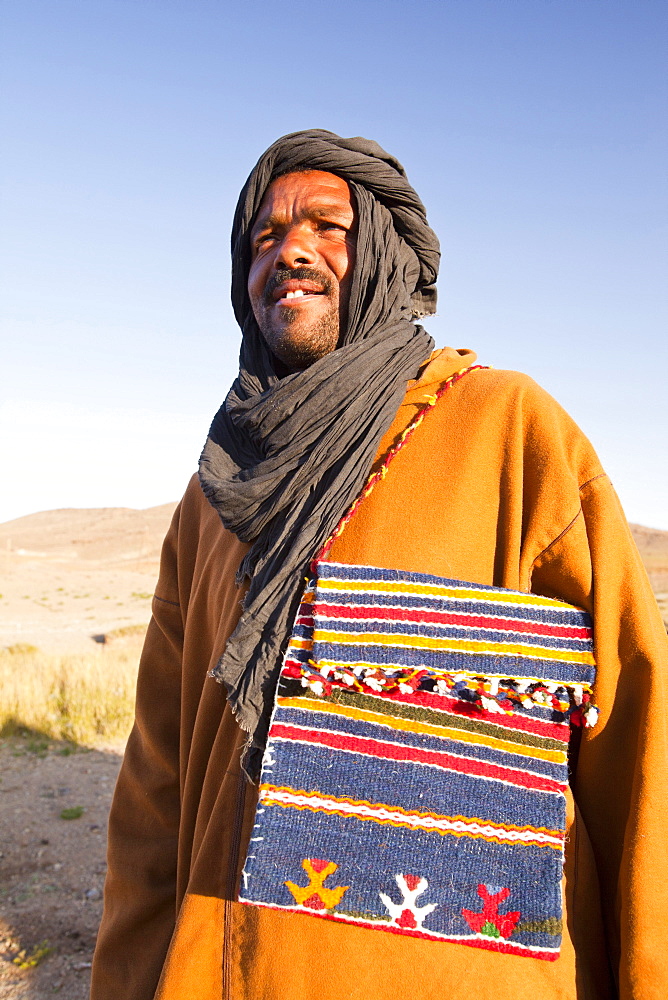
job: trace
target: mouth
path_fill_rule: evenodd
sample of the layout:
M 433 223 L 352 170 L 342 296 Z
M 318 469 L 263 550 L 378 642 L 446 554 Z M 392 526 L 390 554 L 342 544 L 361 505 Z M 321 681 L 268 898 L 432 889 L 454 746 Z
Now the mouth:
M 280 284 L 272 291 L 272 299 L 275 304 L 282 306 L 294 306 L 316 300 L 326 294 L 325 289 L 313 281 L 308 281 L 291 279 Z
M 305 293 L 298 292 L 294 293 L 288 293 L 284 296 L 276 300 L 276 305 L 283 307 L 293 307 L 301 305 L 305 303 L 316 301 L 317 299 L 322 298 L 322 293 Z
M 270 305 L 284 306 L 291 308 L 309 303 L 328 296 L 331 292 L 331 285 L 324 276 L 311 269 L 303 268 L 281 274 L 276 274 L 265 293 L 265 304 Z

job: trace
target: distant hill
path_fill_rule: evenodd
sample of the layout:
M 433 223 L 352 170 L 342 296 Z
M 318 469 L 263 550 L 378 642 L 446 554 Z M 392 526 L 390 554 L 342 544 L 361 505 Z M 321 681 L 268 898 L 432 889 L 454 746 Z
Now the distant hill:
M 650 528 L 630 523 L 630 528 L 642 559 L 656 593 L 668 593 L 668 531 Z
M 121 564 L 139 560 L 143 562 L 157 562 L 163 540 L 177 504 L 172 502 L 142 510 L 126 508 L 61 509 L 37 513 L 0 524 L 0 552 L 10 552 L 18 556 L 61 562 L 73 560 Z M 630 528 L 656 592 L 668 592 L 668 532 L 630 523 Z
M 143 510 L 121 508 L 65 509 L 41 512 L 0 524 L 0 648 L 29 644 L 49 653 L 84 652 L 92 647 L 94 636 L 139 633 L 150 618 L 151 600 L 158 574 L 160 550 L 176 504 L 171 503 Z
M 140 629 L 148 622 L 152 595 L 158 574 L 161 545 L 177 503 L 169 503 L 143 510 L 123 508 L 65 509 L 41 512 L 0 524 L 0 647 L 27 642 L 48 651 L 87 649 L 95 633 L 115 634 Z M 668 623 L 668 532 L 635 525 L 630 526 L 659 602 L 664 618 Z
M 0 551 L 10 551 L 20 556 L 46 559 L 50 561 L 67 562 L 71 560 L 101 562 L 116 564 L 140 560 L 149 562 L 158 560 L 162 543 L 177 503 L 168 503 L 143 510 L 124 508 L 64 509 L 40 512 L 0 524 Z

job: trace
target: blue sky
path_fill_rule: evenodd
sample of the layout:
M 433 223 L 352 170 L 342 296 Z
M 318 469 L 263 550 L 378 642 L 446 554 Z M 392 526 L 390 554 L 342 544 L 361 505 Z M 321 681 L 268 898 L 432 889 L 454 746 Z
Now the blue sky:
M 53 507 L 148 506 L 179 498 L 194 468 L 210 421 L 237 370 L 238 334 L 229 305 L 229 227 L 239 188 L 260 152 L 280 134 L 311 126 L 375 138 L 402 160 L 443 243 L 439 315 L 427 325 L 439 344 L 473 347 L 483 363 L 526 371 L 544 385 L 575 417 L 598 449 L 632 521 L 668 529 L 666 211 L 668 6 L 661 0 L 439 0 L 282 3 L 189 0 L 1 0 L 0 15 L 3 155 L 0 170 L 3 198 L 3 377 L 0 383 L 0 521 Z

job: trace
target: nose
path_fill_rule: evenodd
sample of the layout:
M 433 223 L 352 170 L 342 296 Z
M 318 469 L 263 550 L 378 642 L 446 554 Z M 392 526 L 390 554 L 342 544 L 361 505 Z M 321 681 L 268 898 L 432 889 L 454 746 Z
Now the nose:
M 303 226 L 292 226 L 285 233 L 280 243 L 276 249 L 276 255 L 274 259 L 274 266 L 278 269 L 291 269 L 305 265 L 312 265 L 316 262 L 317 254 L 313 233 Z

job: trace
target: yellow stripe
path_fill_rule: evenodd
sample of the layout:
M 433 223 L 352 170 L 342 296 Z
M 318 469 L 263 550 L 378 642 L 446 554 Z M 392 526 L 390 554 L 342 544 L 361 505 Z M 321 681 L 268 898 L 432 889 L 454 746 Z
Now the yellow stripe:
M 377 580 L 351 581 L 328 580 L 318 579 L 318 589 L 335 590 L 343 593 L 365 591 L 369 593 L 401 593 L 412 594 L 417 597 L 426 596 L 438 596 L 467 599 L 511 605 L 534 605 L 574 611 L 583 610 L 567 603 L 533 594 L 508 594 L 504 592 L 480 590 L 469 590 L 462 588 L 451 588 L 425 583 L 415 584 L 407 582 L 392 582 Z
M 543 846 L 560 850 L 564 835 L 563 831 L 550 829 L 545 827 L 519 826 L 512 824 L 502 824 L 478 818 L 458 815 L 450 817 L 430 812 L 408 811 L 399 806 L 390 806 L 383 803 L 371 803 L 367 800 L 356 800 L 318 792 L 313 793 L 282 786 L 275 786 L 262 783 L 259 787 L 260 800 L 263 805 L 293 808 L 315 812 L 323 812 L 330 815 L 336 814 L 346 818 L 355 818 L 362 821 L 371 821 L 396 827 L 405 826 L 411 829 L 420 828 L 441 834 L 482 839 L 505 845 L 516 844 L 527 846 L 526 842 L 501 836 L 504 831 L 533 834 L 537 840 L 537 835 L 544 834 L 559 840 L 559 844 L 543 843 Z M 424 821 L 430 819 L 455 823 L 476 824 L 498 831 L 497 836 L 481 831 L 466 830 L 438 829 Z M 385 818 L 375 815 L 359 815 L 345 809 L 345 805 L 352 806 L 366 806 L 373 812 L 384 810 L 406 817 L 404 821 Z M 284 802 L 280 796 L 281 792 L 313 800 L 302 804 Z M 316 800 L 326 799 L 340 805 L 341 809 L 331 808 Z M 409 822 L 410 817 L 424 822 L 419 826 Z
M 289 644 L 290 648 L 302 649 L 306 649 L 308 650 L 312 649 L 312 640 L 296 637 L 292 637 Z
M 594 665 L 595 661 L 592 654 L 586 651 L 555 650 L 544 647 L 510 643 L 493 643 L 482 640 L 461 640 L 414 635 L 392 634 L 367 632 L 363 633 L 355 633 L 322 631 L 315 629 L 313 636 L 313 643 L 322 642 L 350 645 L 368 644 L 399 647 L 422 648 L 437 650 L 459 651 L 494 655 L 509 654 L 529 657 L 536 659 L 558 660 L 564 662 Z
M 547 750 L 515 743 L 481 734 L 394 717 L 390 717 L 384 714 L 314 699 L 277 697 L 277 704 L 282 707 L 316 711 L 362 721 L 377 723 L 398 731 L 406 731 L 451 739 L 459 742 L 485 746 L 523 756 L 561 764 L 566 763 L 567 757 L 565 750 Z

